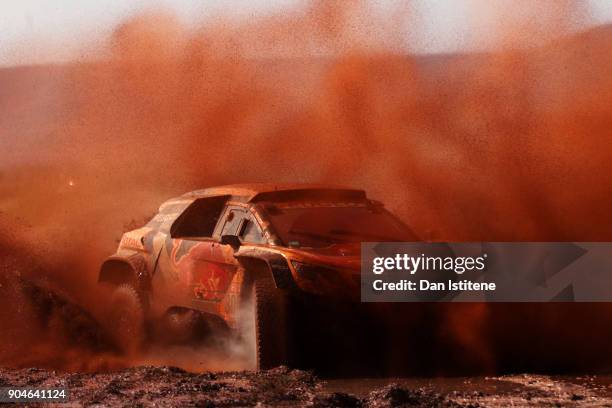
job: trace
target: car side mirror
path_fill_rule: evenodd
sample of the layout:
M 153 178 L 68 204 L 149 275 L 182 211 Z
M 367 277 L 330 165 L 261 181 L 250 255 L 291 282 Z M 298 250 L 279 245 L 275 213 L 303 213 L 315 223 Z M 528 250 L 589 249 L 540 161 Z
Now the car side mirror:
M 237 235 L 224 235 L 222 236 L 221 237 L 221 241 L 220 241 L 222 245 L 230 245 L 234 250 L 235 251 L 239 249 L 241 245 L 241 242 Z

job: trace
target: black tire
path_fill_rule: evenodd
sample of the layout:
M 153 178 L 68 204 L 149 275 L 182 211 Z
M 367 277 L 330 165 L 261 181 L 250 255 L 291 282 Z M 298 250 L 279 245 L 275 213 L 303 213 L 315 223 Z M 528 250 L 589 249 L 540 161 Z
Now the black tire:
M 257 370 L 265 370 L 280 366 L 289 364 L 288 359 L 289 355 L 287 329 L 287 299 L 284 293 L 277 288 L 270 275 L 263 273 L 255 277 L 252 287 L 252 296 L 255 333 L 255 343 Z
M 120 351 L 126 354 L 131 355 L 137 354 L 143 344 L 145 333 L 145 326 L 144 324 L 145 316 L 143 304 L 140 296 L 138 292 L 132 285 L 127 284 L 123 284 L 116 287 L 111 297 L 110 306 L 107 318 L 110 333 Z

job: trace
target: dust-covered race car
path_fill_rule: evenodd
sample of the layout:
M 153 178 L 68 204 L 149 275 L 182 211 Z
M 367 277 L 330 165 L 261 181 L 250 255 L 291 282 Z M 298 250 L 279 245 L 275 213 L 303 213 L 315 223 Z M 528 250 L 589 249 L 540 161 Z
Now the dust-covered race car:
M 124 351 L 133 351 L 144 338 L 146 323 L 155 319 L 190 327 L 197 324 L 206 328 L 221 328 L 230 332 L 239 332 L 245 324 L 244 310 L 248 311 L 246 321 L 254 324 L 257 367 L 261 369 L 290 364 L 291 335 L 289 331 L 296 319 L 290 306 L 292 299 L 341 299 L 358 304 L 360 293 L 360 243 L 366 241 L 409 241 L 415 239 L 409 229 L 378 202 L 368 199 L 364 191 L 315 185 L 283 185 L 250 184 L 215 187 L 191 192 L 163 203 L 158 212 L 143 228 L 124 233 L 117 252 L 103 263 L 99 277 L 101 283 L 114 285 L 109 314 L 117 342 Z

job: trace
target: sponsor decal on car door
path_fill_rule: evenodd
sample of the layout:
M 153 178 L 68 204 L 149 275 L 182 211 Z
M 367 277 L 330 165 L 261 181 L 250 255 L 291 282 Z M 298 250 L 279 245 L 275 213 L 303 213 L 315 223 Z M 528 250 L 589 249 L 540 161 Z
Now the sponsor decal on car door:
M 196 300 L 217 301 L 221 300 L 227 291 L 236 268 L 235 262 L 227 262 L 222 246 L 213 240 L 200 241 L 188 240 L 176 240 L 172 253 L 172 257 L 179 284 L 183 290 L 187 292 L 189 297 Z

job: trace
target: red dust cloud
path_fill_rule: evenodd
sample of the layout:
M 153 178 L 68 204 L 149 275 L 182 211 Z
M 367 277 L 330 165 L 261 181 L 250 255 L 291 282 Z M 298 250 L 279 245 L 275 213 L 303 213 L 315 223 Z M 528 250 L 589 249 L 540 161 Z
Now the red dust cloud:
M 59 66 L 8 68 L 0 70 L 0 213 L 3 269 L 46 282 L 97 316 L 105 302 L 96 285 L 97 265 L 114 250 L 122 230 L 141 225 L 164 199 L 199 187 L 240 182 L 323 182 L 363 188 L 407 222 L 422 239 L 450 241 L 612 241 L 612 215 L 610 130 L 612 126 L 612 28 L 603 26 L 575 34 L 570 30 L 587 12 L 570 2 L 550 2 L 546 8 L 523 2 L 520 13 L 500 12 L 494 52 L 428 56 L 407 54 L 404 44 L 413 27 L 419 27 L 419 15 L 404 4 L 382 16 L 372 11 L 367 3 L 317 1 L 270 16 L 251 19 L 217 18 L 190 29 L 167 13 L 148 13 L 123 22 L 100 47 L 98 59 Z M 609 305 L 452 305 L 439 305 L 410 321 L 418 331 L 427 326 L 441 349 L 449 350 L 451 363 L 491 372 L 518 362 L 537 370 L 534 358 L 555 369 L 558 360 L 570 360 L 569 369 L 609 364 L 612 315 Z M 90 366 L 92 347 L 74 346 L 90 350 L 78 365 L 47 358 L 65 352 L 61 341 L 44 338 L 48 357 L 15 358 L 14 337 L 42 341 L 18 299 L 1 299 L 0 364 L 43 365 L 71 369 L 97 369 L 117 363 L 105 357 Z

